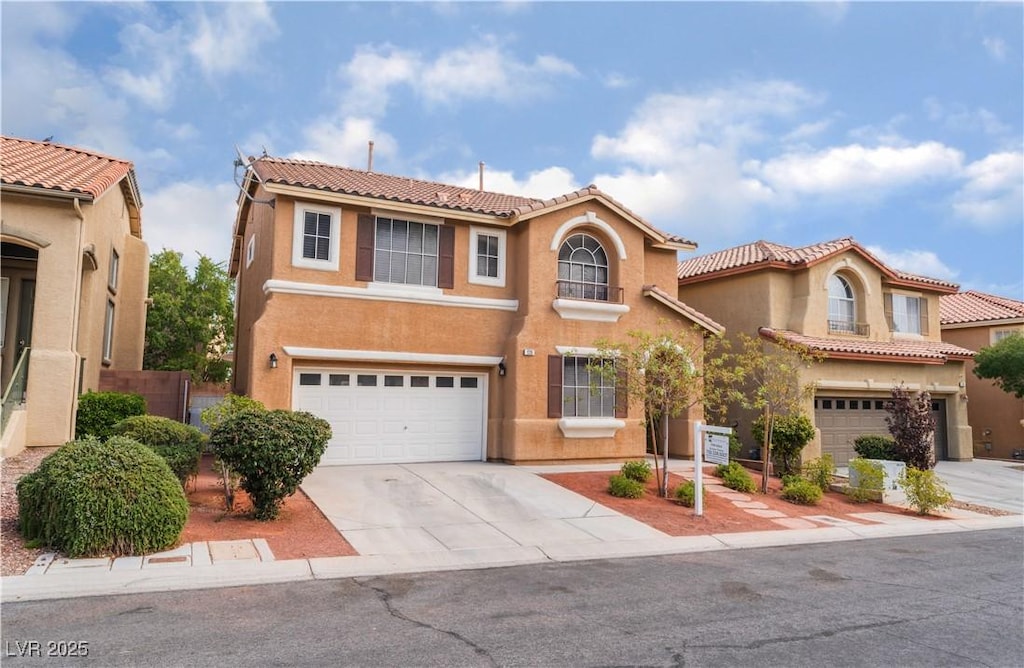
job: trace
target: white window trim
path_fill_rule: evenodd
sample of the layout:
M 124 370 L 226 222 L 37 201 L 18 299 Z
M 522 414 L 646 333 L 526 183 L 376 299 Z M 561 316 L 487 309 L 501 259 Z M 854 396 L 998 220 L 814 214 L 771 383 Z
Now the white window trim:
M 103 363 L 109 365 L 112 361 L 114 338 L 114 330 L 116 323 L 116 305 L 113 300 L 108 299 L 106 307 L 104 325 L 104 331 L 102 343 L 102 353 L 101 355 Z
M 250 239 L 247 245 L 246 258 L 246 268 L 248 268 L 252 263 L 255 257 L 255 234 Z
M 630 306 L 623 304 L 618 304 L 603 302 L 555 298 L 552 302 L 552 306 L 562 319 L 573 320 L 617 323 L 621 316 L 630 311 Z
M 549 250 L 557 252 L 565 239 L 573 228 L 584 225 L 591 225 L 601 230 L 608 237 L 615 249 L 619 259 L 623 261 L 627 259 L 625 244 L 613 227 L 601 219 L 592 211 L 587 211 L 584 215 L 571 219 L 560 226 L 553 236 Z
M 506 283 L 506 258 L 507 238 L 506 231 L 492 228 L 486 228 L 470 226 L 469 249 L 468 276 L 468 283 L 499 287 L 504 287 Z M 476 275 L 478 239 L 479 235 L 498 236 L 498 274 L 497 278 Z
M 1017 326 L 992 328 L 990 331 L 990 341 L 991 345 L 994 345 L 1002 339 L 1012 335 L 1013 333 L 1024 335 L 1024 326 L 1019 325 Z
M 566 438 L 607 438 L 614 437 L 617 431 L 627 426 L 624 420 L 604 417 L 566 417 L 559 419 L 558 426 Z
M 917 327 L 919 331 L 921 327 L 920 320 L 920 302 L 924 301 L 925 297 L 920 293 L 904 292 L 892 291 L 892 334 L 894 338 L 917 340 L 925 338 L 920 331 L 915 332 L 907 331 L 896 331 L 896 304 L 897 298 L 917 299 L 919 301 Z
M 339 267 L 340 243 L 340 225 L 342 210 L 337 207 L 329 207 L 308 202 L 296 201 L 294 205 L 292 257 L 292 266 L 327 271 L 337 271 Z M 319 260 L 311 258 L 304 258 L 302 254 L 304 231 L 304 215 L 306 211 L 331 215 L 331 238 L 329 260 Z
M 517 311 L 519 307 L 518 299 L 498 299 L 445 294 L 438 288 L 386 283 L 381 284 L 373 283 L 374 289 L 345 286 L 339 286 L 270 279 L 263 284 L 263 293 L 267 295 L 275 293 L 305 295 L 338 298 L 348 298 L 436 305 L 443 306 L 498 310 L 503 311 Z
M 120 255 L 116 249 L 112 247 L 111 252 L 110 265 L 108 269 L 108 290 L 116 295 L 119 281 Z

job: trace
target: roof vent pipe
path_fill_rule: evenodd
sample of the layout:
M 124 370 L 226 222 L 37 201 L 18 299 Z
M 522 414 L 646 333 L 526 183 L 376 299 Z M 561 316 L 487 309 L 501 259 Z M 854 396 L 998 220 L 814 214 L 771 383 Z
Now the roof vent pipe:
M 482 160 L 479 163 L 479 190 L 482 191 L 484 190 L 484 170 L 485 164 Z
M 372 173 L 373 169 L 373 159 L 374 141 L 370 140 L 368 143 L 368 156 L 367 171 Z

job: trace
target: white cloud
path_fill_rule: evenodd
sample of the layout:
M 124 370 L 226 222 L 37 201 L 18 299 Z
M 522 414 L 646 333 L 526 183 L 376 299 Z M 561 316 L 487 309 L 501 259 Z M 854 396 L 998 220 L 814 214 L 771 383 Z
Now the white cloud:
M 950 280 L 955 280 L 959 273 L 958 271 L 949 267 L 932 251 L 913 249 L 890 251 L 878 246 L 867 246 L 867 250 L 892 269 L 922 276 Z
M 605 87 L 612 89 L 616 89 L 625 88 L 633 85 L 635 81 L 620 73 L 616 72 L 611 72 L 604 76 L 602 82 Z
M 484 180 L 484 189 L 488 191 L 545 199 L 572 192 L 580 188 L 572 172 L 564 167 L 554 166 L 528 173 L 524 179 L 517 179 L 512 171 L 488 169 L 485 165 Z M 433 179 L 439 182 L 470 188 L 479 188 L 479 171 L 458 171 L 442 173 Z
M 808 8 L 833 25 L 837 25 L 843 22 L 849 10 L 849 3 L 845 0 L 819 0 L 812 2 L 803 5 Z
M 403 85 L 431 105 L 453 105 L 462 101 L 491 99 L 506 102 L 521 102 L 548 92 L 556 80 L 580 75 L 570 62 L 549 54 L 538 55 L 531 61 L 520 61 L 510 54 L 493 38 L 485 38 L 481 43 L 444 51 L 431 61 L 415 51 L 401 49 L 389 44 L 360 47 L 353 58 L 340 68 L 340 75 L 349 86 L 342 103 L 345 113 L 384 115 L 393 89 Z
M 1006 58 L 1007 47 L 1005 41 L 997 37 L 989 37 L 987 36 L 982 39 L 982 44 L 986 51 L 992 58 L 998 62 L 1004 62 Z
M 236 211 L 237 186 L 231 182 L 212 185 L 201 182 L 188 181 L 173 183 L 159 189 L 144 192 L 142 216 L 143 224 L 143 239 L 148 244 L 151 255 L 165 248 L 183 253 L 183 263 L 188 267 L 194 267 L 198 260 L 198 254 L 203 254 L 217 262 L 223 262 L 229 259 L 232 245 L 231 235 Z M 182 213 L 187 208 L 187 216 Z
M 366 169 L 368 154 L 368 141 L 374 141 L 374 159 L 385 159 L 393 157 L 397 154 L 397 142 L 393 136 L 377 127 L 376 123 L 372 118 L 350 117 L 335 119 L 323 117 L 315 121 L 303 130 L 304 147 L 289 156 L 293 158 L 321 161 L 331 164 L 347 166 L 357 169 Z
M 782 137 L 782 143 L 787 144 L 801 143 L 819 136 L 823 133 L 832 125 L 832 119 L 823 119 L 818 121 L 802 123 Z
M 971 110 L 960 104 L 949 106 L 942 104 L 937 98 L 929 97 L 924 100 L 925 111 L 929 120 L 940 122 L 946 127 L 954 130 L 965 131 L 978 131 L 990 135 L 1003 135 L 1009 132 L 1010 128 L 1005 124 L 992 112 L 982 107 Z
M 125 54 L 133 64 L 148 63 L 149 69 L 143 74 L 122 67 L 110 68 L 105 78 L 120 90 L 122 94 L 139 99 L 144 104 L 158 110 L 167 108 L 174 97 L 178 75 L 181 69 L 181 36 L 180 23 L 164 31 L 158 31 L 143 23 L 134 23 L 124 27 L 118 36 Z
M 851 130 L 847 133 L 851 139 L 862 144 L 873 144 L 895 146 L 905 146 L 909 144 L 899 128 L 912 119 L 906 114 L 897 114 L 880 125 L 871 124 L 858 127 Z
M 196 20 L 198 24 L 196 33 L 189 41 L 188 50 L 196 60 L 204 73 L 210 76 L 224 75 L 244 69 L 259 52 L 262 43 L 276 37 L 279 31 L 269 6 L 266 2 L 234 2 L 221 5 L 200 5 Z M 207 12 L 207 7 L 219 6 L 221 11 L 211 14 Z
M 981 228 L 994 228 L 1009 224 L 1020 225 L 1024 217 L 1024 152 L 1004 152 L 989 155 L 968 165 L 963 172 L 967 182 L 953 197 L 953 210 L 957 216 Z

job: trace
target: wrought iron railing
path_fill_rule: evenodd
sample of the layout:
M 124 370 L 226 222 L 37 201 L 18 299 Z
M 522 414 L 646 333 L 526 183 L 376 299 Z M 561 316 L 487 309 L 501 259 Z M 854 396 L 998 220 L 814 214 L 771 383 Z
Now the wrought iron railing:
M 573 299 L 606 302 L 621 304 L 623 300 L 623 288 L 577 281 L 557 280 L 557 298 Z
M 16 364 L 11 378 L 2 396 L 2 405 L 0 433 L 5 429 L 9 418 L 14 409 L 25 401 L 29 362 L 30 347 L 26 347 L 22 352 Z
M 870 332 L 868 323 L 859 323 L 847 321 L 828 320 L 829 333 L 834 333 L 861 336 L 868 336 Z

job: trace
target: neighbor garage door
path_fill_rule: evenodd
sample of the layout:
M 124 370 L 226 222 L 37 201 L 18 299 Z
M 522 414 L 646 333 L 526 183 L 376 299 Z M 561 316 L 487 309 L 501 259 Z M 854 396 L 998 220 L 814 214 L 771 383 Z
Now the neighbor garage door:
M 428 372 L 401 372 L 377 370 L 296 369 L 293 392 L 295 409 L 312 412 L 331 423 L 333 434 L 321 465 L 479 460 L 483 458 L 486 399 L 484 375 Z
M 815 423 L 821 433 L 822 454 L 828 453 L 832 455 L 836 465 L 845 466 L 850 459 L 857 456 L 854 447 L 854 440 L 863 434 L 890 435 L 885 419 L 888 413 L 884 409 L 885 402 L 888 398 L 875 397 L 869 398 L 831 397 L 817 396 L 815 400 Z M 932 414 L 936 424 L 934 439 L 936 446 L 936 459 L 943 460 L 947 455 L 945 400 L 932 400 Z

